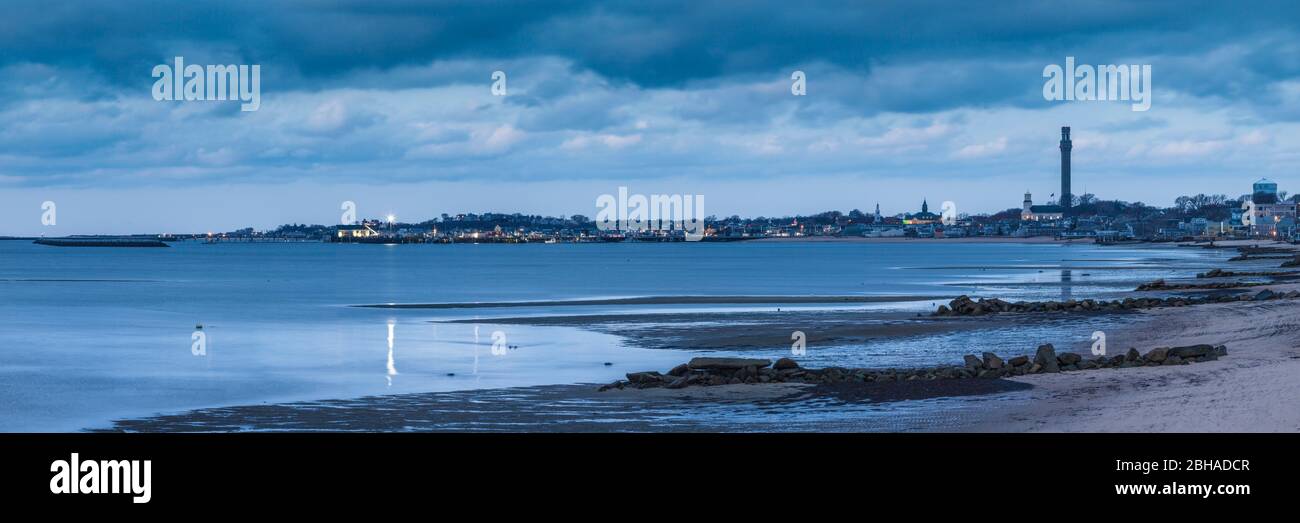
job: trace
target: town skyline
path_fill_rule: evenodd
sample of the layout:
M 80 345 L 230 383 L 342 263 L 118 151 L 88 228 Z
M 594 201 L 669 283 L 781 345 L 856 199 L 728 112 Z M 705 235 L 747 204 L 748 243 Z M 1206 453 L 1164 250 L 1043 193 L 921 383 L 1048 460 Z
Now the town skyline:
M 185 229 L 154 226 L 138 228 L 68 224 L 68 205 L 58 207 L 60 225 L 52 227 L 41 225 L 41 205 L 45 200 L 31 202 L 32 211 L 26 214 L 36 227 L 26 227 L 27 233 L 0 230 L 0 236 L 23 237 L 76 235 L 199 234 L 211 232 L 226 232 L 251 228 L 258 231 L 269 231 L 281 226 L 295 224 L 330 226 L 341 225 L 339 203 L 352 202 L 360 207 L 358 220 L 386 221 L 392 215 L 399 223 L 414 224 L 433 221 L 442 216 L 497 214 L 562 218 L 581 216 L 591 219 L 598 213 L 597 207 L 570 211 L 550 212 L 525 209 L 483 208 L 435 209 L 425 204 L 411 212 L 394 206 L 365 209 L 364 201 L 342 200 L 326 206 L 335 219 L 305 219 L 289 216 L 285 220 L 255 223 L 229 218 L 217 221 L 230 224 Z M 805 217 L 837 212 L 848 216 L 854 210 L 870 216 L 879 203 L 882 216 L 899 217 L 918 211 L 926 201 L 936 209 L 945 201 L 958 202 L 958 214 L 964 216 L 986 216 L 1021 207 L 1011 204 L 996 208 L 974 209 L 960 207 L 960 200 L 921 196 L 914 202 L 869 201 L 852 207 L 766 212 L 715 212 L 713 207 L 705 207 L 705 216 L 716 218 L 738 217 L 748 220 Z M 1251 193 L 1237 184 L 1236 191 L 1196 191 L 1171 195 L 1168 202 L 1124 198 L 1096 194 L 1086 186 L 1075 189 L 1074 201 L 1086 196 L 1101 200 L 1119 201 L 1162 209 L 1174 207 L 1178 198 L 1198 195 L 1221 195 L 1233 201 L 1248 197 Z M 1034 204 L 1055 204 L 1060 195 L 1047 184 L 1060 183 L 1053 180 L 1037 184 L 1044 187 L 1042 193 L 1030 191 Z M 1250 183 L 1261 180 L 1274 180 L 1266 178 L 1249 179 Z M 1284 195 L 1288 193 L 1284 185 L 1279 184 Z M 72 208 L 74 219 L 80 218 Z M 720 198 L 710 197 L 710 203 Z M 1024 190 L 1015 194 L 1023 197 Z M 804 204 L 790 207 L 809 207 Z M 319 216 L 324 213 L 307 213 Z M 190 201 L 181 197 L 180 202 Z

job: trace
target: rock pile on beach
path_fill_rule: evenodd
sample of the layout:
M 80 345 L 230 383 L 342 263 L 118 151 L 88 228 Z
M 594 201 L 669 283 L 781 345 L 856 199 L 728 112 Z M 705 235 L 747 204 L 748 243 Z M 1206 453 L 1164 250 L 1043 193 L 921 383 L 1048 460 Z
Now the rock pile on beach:
M 1237 249 L 1242 255 L 1265 254 L 1294 253 L 1296 250 L 1285 247 L 1259 246 L 1248 246 L 1246 247 L 1240 247 Z
M 1051 312 L 1072 311 L 1112 311 L 1166 307 L 1179 307 L 1193 305 L 1242 301 L 1257 301 L 1300 297 L 1300 290 L 1281 293 L 1264 290 L 1255 294 L 1223 295 L 1200 297 L 1134 298 L 1130 297 L 1113 301 L 1087 299 L 1081 300 L 1030 302 L 1010 302 L 995 298 L 974 300 L 964 294 L 953 300 L 947 305 L 940 305 L 933 316 L 978 316 L 999 313 Z
M 1194 289 L 1199 290 L 1223 289 L 1238 288 L 1267 285 L 1270 283 L 1260 282 L 1227 282 L 1184 284 L 1169 284 L 1163 279 L 1159 279 L 1149 283 L 1140 284 L 1134 291 L 1159 291 L 1182 290 L 1190 290 Z
M 1216 268 L 1206 272 L 1197 274 L 1197 278 L 1245 277 L 1269 277 L 1275 279 L 1291 279 L 1300 277 L 1300 271 L 1228 271 Z
M 1293 255 L 1283 254 L 1244 254 L 1244 253 L 1239 256 L 1233 257 L 1228 259 L 1229 262 L 1262 260 L 1269 259 L 1285 259 L 1293 257 Z
M 626 378 L 600 387 L 600 391 L 630 388 L 638 389 L 657 388 L 677 389 L 693 386 L 710 386 L 734 384 L 784 383 L 888 382 L 917 380 L 935 380 L 981 378 L 989 379 L 1030 374 L 1065 372 L 1110 368 L 1128 368 L 1148 366 L 1175 365 L 1214 360 L 1227 354 L 1226 346 L 1200 345 L 1153 349 L 1144 355 L 1131 347 L 1126 353 L 1113 356 L 1098 356 L 1090 359 L 1075 353 L 1057 353 L 1050 343 L 1038 347 L 1033 356 L 1024 355 L 1006 359 L 985 351 L 981 357 L 965 355 L 963 365 L 905 369 L 875 369 L 830 367 L 819 369 L 803 368 L 787 357 L 773 361 L 765 359 L 697 357 L 662 374 L 657 371 L 627 373 Z

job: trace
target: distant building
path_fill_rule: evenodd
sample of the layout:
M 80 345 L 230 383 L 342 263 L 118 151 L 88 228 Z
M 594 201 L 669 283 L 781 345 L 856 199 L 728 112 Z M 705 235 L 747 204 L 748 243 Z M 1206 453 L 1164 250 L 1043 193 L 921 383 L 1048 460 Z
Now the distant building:
M 1064 215 L 1064 208 L 1059 205 L 1033 205 L 1031 194 L 1027 191 L 1024 195 L 1022 206 L 1021 221 L 1055 221 L 1063 219 Z
M 881 224 L 879 225 L 871 225 L 864 231 L 863 236 L 870 237 L 903 237 L 905 234 L 905 230 L 901 227 L 894 225 L 887 225 Z
M 366 224 L 348 225 L 340 226 L 337 231 L 337 238 L 341 240 L 352 239 L 360 239 L 377 237 L 380 234 Z
M 1237 209 L 1232 209 L 1232 224 L 1245 226 L 1245 216 L 1249 212 L 1253 223 L 1247 230 L 1247 234 L 1277 238 L 1285 238 L 1293 236 L 1297 226 L 1297 204 L 1293 202 L 1281 201 L 1278 196 L 1277 184 L 1264 177 L 1253 184 L 1250 199 L 1254 212 Z
M 1288 202 L 1287 203 L 1255 204 L 1255 219 L 1254 234 L 1272 237 L 1290 237 L 1296 228 L 1297 210 L 1296 203 Z
M 923 200 L 921 212 L 913 214 L 907 214 L 904 219 L 903 223 L 906 225 L 924 225 L 936 223 L 940 220 L 940 216 L 928 211 L 928 202 Z
M 1271 204 L 1278 203 L 1278 193 L 1277 184 L 1265 178 L 1253 183 L 1252 200 L 1255 204 Z

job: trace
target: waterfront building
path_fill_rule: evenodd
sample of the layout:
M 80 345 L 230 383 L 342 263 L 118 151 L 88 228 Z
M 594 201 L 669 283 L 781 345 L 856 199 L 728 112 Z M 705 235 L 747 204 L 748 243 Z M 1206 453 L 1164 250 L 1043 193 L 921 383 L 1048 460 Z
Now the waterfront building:
M 1288 238 L 1294 234 L 1297 224 L 1297 203 L 1279 200 L 1276 182 L 1263 178 L 1253 184 L 1250 200 L 1253 204 L 1253 226 L 1249 228 L 1247 232 L 1252 235 L 1276 238 Z M 1238 209 L 1233 209 L 1233 223 L 1244 225 L 1243 219 L 1245 211 Z
M 1297 208 L 1295 202 L 1284 202 L 1286 203 L 1255 204 L 1255 224 L 1253 233 L 1260 236 L 1277 237 L 1290 237 L 1296 228 Z
M 337 238 L 340 240 L 361 239 L 372 238 L 379 236 L 379 233 L 365 223 L 355 225 L 344 225 L 337 228 Z

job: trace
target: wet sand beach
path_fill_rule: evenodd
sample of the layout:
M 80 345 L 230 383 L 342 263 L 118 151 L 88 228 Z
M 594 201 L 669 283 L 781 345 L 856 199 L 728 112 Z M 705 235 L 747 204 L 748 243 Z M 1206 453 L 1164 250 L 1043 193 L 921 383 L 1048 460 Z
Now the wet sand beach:
M 354 399 L 216 408 L 118 422 L 106 431 L 149 432 L 329 431 L 510 432 L 847 432 L 911 430 L 943 430 L 959 418 L 936 420 L 922 416 L 883 417 L 874 412 L 893 402 L 974 398 L 989 394 L 1028 390 L 1032 386 L 1007 380 L 963 380 L 959 382 L 914 381 L 875 383 L 728 385 L 677 390 L 659 389 L 597 391 L 596 384 L 586 384 L 366 397 Z

